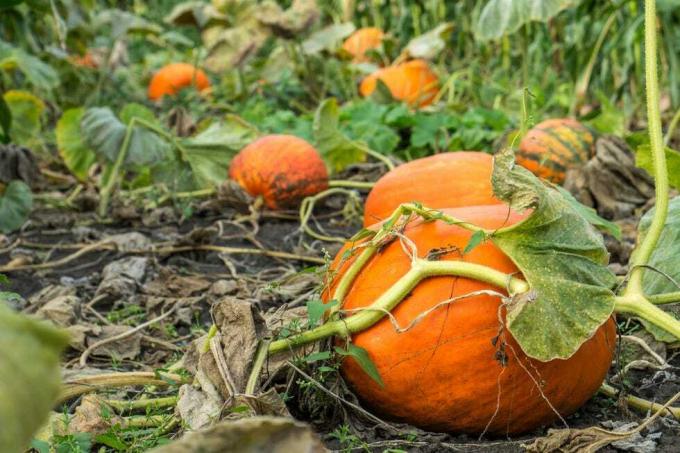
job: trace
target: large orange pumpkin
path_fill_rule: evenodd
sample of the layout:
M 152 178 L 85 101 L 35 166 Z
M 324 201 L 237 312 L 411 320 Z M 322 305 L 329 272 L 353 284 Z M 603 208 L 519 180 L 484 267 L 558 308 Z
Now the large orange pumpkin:
M 150 82 L 148 88 L 148 98 L 154 101 L 159 99 L 166 95 L 174 95 L 181 89 L 194 85 L 200 92 L 210 86 L 209 80 L 205 73 L 200 69 L 195 68 L 193 65 L 185 63 L 173 63 L 165 66 L 155 73 Z
M 267 135 L 248 145 L 235 156 L 230 165 L 229 176 L 237 182 L 252 196 L 262 196 L 267 207 L 274 209 L 294 207 L 304 198 L 322 191 L 328 187 L 328 174 L 324 162 L 314 147 L 302 139 L 289 135 Z
M 564 182 L 567 170 L 584 164 L 594 155 L 594 135 L 590 130 L 578 121 L 568 118 L 545 120 L 530 129 L 520 143 L 516 158 L 517 162 L 538 176 L 559 184 Z
M 477 205 L 486 205 L 502 203 L 493 194 L 491 179 L 493 167 L 493 158 L 489 154 L 471 151 L 458 151 L 438 154 L 428 157 L 417 159 L 397 167 L 380 178 L 367 197 L 364 210 L 364 226 L 368 226 L 383 220 L 391 215 L 401 203 L 419 202 L 428 207 L 438 209 Z
M 426 61 L 418 59 L 380 69 L 362 80 L 359 90 L 362 96 L 369 96 L 375 89 L 379 78 L 388 88 L 394 98 L 408 103 L 412 105 L 421 107 L 431 104 L 439 90 L 439 80 L 436 74 L 431 70 Z
M 358 62 L 364 62 L 370 60 L 366 55 L 366 51 L 378 48 L 382 43 L 384 35 L 383 31 L 381 29 L 374 27 L 365 27 L 357 30 L 348 37 L 344 42 L 342 48 L 353 56 L 353 61 Z
M 499 435 L 526 432 L 556 420 L 555 409 L 563 418 L 574 412 L 596 392 L 604 379 L 613 357 L 615 342 L 615 324 L 611 318 L 569 359 L 540 362 L 526 357 L 508 330 L 502 332 L 498 342 L 500 299 L 485 294 L 459 300 L 428 314 L 420 323 L 403 333 L 397 333 L 387 317 L 365 331 L 352 335 L 351 342 L 367 350 L 385 384 L 383 388 L 364 372 L 353 358 L 343 361 L 342 374 L 366 406 L 385 417 L 434 431 L 479 434 L 483 432 Z M 358 275 L 344 301 L 343 309 L 353 309 L 368 306 L 409 270 L 410 261 L 396 240 L 372 258 Z M 406 326 L 421 313 L 450 298 L 485 289 L 500 290 L 481 282 L 459 277 L 433 277 L 420 282 L 392 312 L 401 327 Z M 420 257 L 424 257 L 432 250 L 451 246 L 463 251 L 471 235 L 468 230 L 439 221 L 429 222 L 418 221 L 408 226 L 404 234 L 416 243 Z M 504 204 L 443 210 L 451 215 L 486 228 L 496 228 L 519 221 L 523 216 L 510 212 Z M 506 273 L 519 272 L 512 261 L 490 242 L 484 242 L 465 255 L 458 251 L 453 251 L 440 258 L 482 264 Z M 342 264 L 334 282 L 338 282 L 352 259 Z M 503 367 L 498 354 L 503 343 L 506 363 Z M 337 254 L 334 268 L 338 267 L 347 246 Z M 330 299 L 326 290 L 323 298 Z

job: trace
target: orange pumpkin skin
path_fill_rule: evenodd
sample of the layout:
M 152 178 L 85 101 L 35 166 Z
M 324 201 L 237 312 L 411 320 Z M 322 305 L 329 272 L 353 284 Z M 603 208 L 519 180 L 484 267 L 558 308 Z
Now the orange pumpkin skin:
M 342 374 L 366 406 L 385 417 L 434 431 L 479 434 L 485 431 L 489 434 L 502 435 L 523 433 L 551 422 L 557 418 L 540 391 L 563 417 L 573 413 L 597 391 L 605 377 L 614 353 L 616 334 L 614 321 L 610 318 L 570 359 L 541 362 L 527 358 L 509 332 L 505 331 L 497 345 L 505 342 L 506 367 L 495 358 L 498 348 L 491 343 L 499 333 L 499 297 L 479 295 L 459 300 L 432 312 L 419 323 L 404 333 L 397 333 L 386 317 L 365 331 L 352 335 L 352 342 L 368 351 L 384 382 L 384 388 L 371 379 L 352 358 L 343 361 Z M 344 310 L 368 306 L 410 268 L 411 263 L 396 240 L 371 259 L 355 280 L 343 304 Z M 461 277 L 434 277 L 422 281 L 392 312 L 401 327 L 405 327 L 419 314 L 447 299 L 483 289 L 500 290 L 486 284 Z M 413 222 L 404 233 L 417 244 L 419 257 L 424 257 L 430 250 L 446 246 L 465 247 L 472 234 L 462 228 L 436 221 L 432 222 Z M 523 216 L 510 212 L 503 204 L 450 209 L 444 212 L 486 228 L 496 228 L 519 221 Z M 484 242 L 465 255 L 451 253 L 441 258 L 483 264 L 506 273 L 518 272 L 513 262 L 490 242 Z M 336 283 L 351 261 L 343 262 L 335 279 Z M 337 254 L 334 265 L 337 270 L 347 246 Z
M 282 209 L 296 206 L 304 198 L 320 192 L 328 188 L 328 175 L 326 167 L 318 152 L 306 141 L 297 137 L 288 135 L 267 135 L 253 142 L 240 151 L 231 162 L 228 175 L 237 182 L 252 196 L 262 196 L 266 206 L 272 209 Z
M 165 66 L 155 73 L 149 84 L 148 91 L 148 96 L 150 100 L 155 101 L 160 99 L 166 95 L 174 95 L 182 89 L 193 85 L 200 91 L 207 89 L 211 85 L 207 76 L 201 69 L 196 69 L 193 65 L 185 63 L 173 63 Z
M 564 182 L 567 170 L 585 164 L 594 154 L 594 134 L 586 127 L 574 119 L 564 118 L 562 119 L 552 119 L 541 122 L 528 131 L 520 143 L 516 158 L 516 162 L 528 169 L 538 176 L 559 184 Z
M 363 79 L 359 88 L 360 94 L 365 97 L 369 96 L 375 89 L 379 78 L 389 89 L 394 98 L 406 102 L 415 107 L 423 107 L 432 103 L 439 90 L 439 80 L 437 76 L 429 67 L 425 60 L 413 60 L 397 65 L 381 69 Z
M 362 62 L 369 61 L 369 58 L 364 54 L 369 50 L 378 48 L 382 43 L 384 37 L 384 33 L 381 29 L 374 27 L 366 27 L 357 30 L 344 41 L 342 48 L 353 56 L 353 61 L 358 62 Z
M 96 69 L 99 67 L 99 63 L 98 59 L 94 56 L 92 52 L 88 50 L 84 55 L 75 55 L 69 58 L 70 62 L 74 65 L 83 68 Z
M 436 209 L 468 206 L 498 204 L 502 202 L 493 195 L 491 176 L 493 168 L 493 156 L 482 152 L 468 151 L 458 151 L 438 154 L 415 160 L 399 166 L 382 176 L 377 182 L 367 197 L 364 210 L 364 226 L 368 226 L 383 220 L 391 215 L 401 203 L 419 202 L 427 207 Z

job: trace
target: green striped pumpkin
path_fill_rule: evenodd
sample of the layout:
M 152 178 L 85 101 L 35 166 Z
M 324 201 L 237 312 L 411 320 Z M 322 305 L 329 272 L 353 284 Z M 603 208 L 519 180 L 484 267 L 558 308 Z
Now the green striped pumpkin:
M 591 130 L 576 120 L 568 118 L 560 119 L 549 119 L 538 124 L 527 132 L 520 143 L 516 158 L 517 162 L 538 176 L 559 184 L 564 182 L 567 170 L 584 165 L 595 153 L 594 141 L 595 137 Z

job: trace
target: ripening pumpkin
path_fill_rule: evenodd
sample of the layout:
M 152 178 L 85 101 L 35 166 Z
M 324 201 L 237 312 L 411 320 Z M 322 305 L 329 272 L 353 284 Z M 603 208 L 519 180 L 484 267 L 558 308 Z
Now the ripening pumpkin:
M 150 100 L 155 101 L 160 99 L 166 95 L 172 96 L 182 89 L 194 85 L 200 92 L 210 87 L 210 81 L 204 72 L 187 63 L 172 63 L 165 66 L 155 73 L 150 82 L 148 88 L 148 96 Z
M 380 69 L 362 80 L 359 89 L 362 96 L 367 97 L 375 90 L 378 78 L 389 88 L 393 98 L 409 103 L 413 106 L 422 107 L 431 104 L 439 90 L 439 80 L 437 76 L 430 68 L 426 61 L 418 59 Z
M 499 298 L 488 295 L 478 295 L 460 300 L 435 310 L 406 332 L 397 333 L 389 320 L 384 318 L 366 330 L 351 336 L 352 343 L 366 349 L 384 383 L 383 388 L 364 372 L 353 358 L 344 359 L 341 370 L 344 378 L 367 407 L 388 418 L 434 431 L 479 434 L 485 431 L 490 434 L 503 435 L 527 432 L 558 418 L 545 399 L 564 417 L 574 412 L 596 392 L 605 378 L 613 356 L 616 338 L 615 323 L 611 318 L 569 359 L 540 362 L 526 357 L 507 329 L 501 333 L 499 341 L 493 341 L 499 334 Z M 472 234 L 463 228 L 440 221 L 413 221 L 403 233 L 417 244 L 419 257 L 424 257 L 433 249 L 451 247 L 452 251 L 441 258 L 482 264 L 506 273 L 519 272 L 512 260 L 488 240 L 465 255 L 461 253 Z M 393 241 L 372 258 L 357 276 L 343 303 L 343 309 L 354 309 L 370 305 L 410 269 L 410 261 L 398 241 Z M 421 281 L 392 312 L 401 327 L 405 327 L 420 314 L 443 301 L 484 289 L 502 291 L 485 283 L 461 277 L 438 276 Z M 493 229 L 518 222 L 524 217 L 499 204 L 495 205 L 445 209 L 449 214 L 480 226 Z M 340 270 L 333 280 L 335 285 L 354 258 L 342 262 L 347 245 L 337 255 L 333 267 Z M 506 365 L 502 365 L 498 354 L 503 343 Z M 323 295 L 327 301 L 330 295 L 327 289 Z
M 383 31 L 381 29 L 374 27 L 365 27 L 357 30 L 348 37 L 344 42 L 342 48 L 353 56 L 353 61 L 358 62 L 364 62 L 370 60 L 366 55 L 366 51 L 378 48 L 382 43 L 384 35 Z
M 229 176 L 248 192 L 251 196 L 262 196 L 266 206 L 272 209 L 280 209 L 294 207 L 304 198 L 325 190 L 328 186 L 328 173 L 324 162 L 315 148 L 304 140 L 290 135 L 269 135 L 258 139 L 244 148 L 235 156 L 230 165 Z
M 493 156 L 482 152 L 468 151 L 448 152 L 414 160 L 399 166 L 382 176 L 376 183 L 368 195 L 364 210 L 364 226 L 368 226 L 383 220 L 391 215 L 401 203 L 419 202 L 428 207 L 436 209 L 501 203 L 493 194 L 491 179 L 493 167 Z
M 84 55 L 74 55 L 69 57 L 69 61 L 74 65 L 82 68 L 97 69 L 99 66 L 99 58 L 94 55 L 89 49 Z
M 538 176 L 559 184 L 564 182 L 567 170 L 584 165 L 594 154 L 594 135 L 590 130 L 578 121 L 568 118 L 550 119 L 538 124 L 528 131 L 520 143 L 516 158 L 517 163 L 528 169 Z

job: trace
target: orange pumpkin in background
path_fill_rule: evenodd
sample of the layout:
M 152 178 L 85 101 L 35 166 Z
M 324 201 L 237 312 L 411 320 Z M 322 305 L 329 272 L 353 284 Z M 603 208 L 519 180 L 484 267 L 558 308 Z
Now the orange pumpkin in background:
M 370 192 L 366 200 L 364 210 L 364 226 L 368 226 L 383 220 L 391 215 L 401 203 L 419 202 L 427 207 L 436 209 L 478 205 L 488 205 L 502 203 L 494 196 L 491 184 L 491 177 L 493 169 L 493 156 L 482 152 L 466 151 L 443 153 L 411 161 L 397 167 L 380 178 Z
M 150 100 L 155 101 L 160 99 L 166 95 L 174 95 L 182 89 L 191 86 L 195 86 L 200 92 L 210 87 L 210 82 L 206 74 L 200 69 L 195 68 L 193 65 L 185 63 L 172 63 L 165 66 L 155 73 L 150 82 L 148 88 L 148 96 Z
M 584 165 L 595 153 L 594 142 L 595 138 L 591 130 L 576 120 L 568 118 L 550 119 L 538 124 L 528 131 L 521 141 L 516 156 L 517 163 L 528 169 L 538 176 L 558 184 L 563 183 L 569 169 Z
M 361 95 L 365 97 L 371 95 L 376 88 L 377 80 L 380 79 L 389 89 L 394 98 L 408 103 L 415 107 L 422 107 L 431 104 L 439 90 L 439 80 L 437 76 L 430 68 L 426 61 L 419 59 L 380 69 L 362 80 L 359 89 Z
M 229 176 L 248 192 L 251 196 L 262 196 L 266 206 L 272 209 L 282 209 L 297 206 L 305 197 L 313 195 L 328 188 L 328 173 L 324 162 L 315 148 L 304 140 L 290 135 L 269 135 L 258 139 L 244 148 L 235 156 L 230 165 Z
M 527 357 L 507 330 L 500 333 L 499 312 L 501 300 L 490 295 L 477 295 L 461 299 L 431 312 L 407 331 L 398 333 L 387 317 L 362 332 L 352 335 L 352 343 L 367 350 L 384 383 L 384 387 L 374 381 L 353 358 L 345 358 L 341 369 L 343 376 L 366 406 L 389 419 L 409 423 L 427 430 L 460 433 L 507 435 L 530 431 L 557 418 L 554 410 L 564 417 L 574 412 L 597 392 L 606 375 L 613 357 L 616 340 L 615 322 L 610 319 L 568 359 L 540 362 Z M 460 227 L 440 221 L 425 222 L 419 219 L 407 226 L 403 233 L 417 245 L 419 257 L 423 258 L 432 250 L 450 246 L 451 251 L 438 259 L 478 263 L 508 274 L 518 273 L 518 269 L 508 257 L 490 241 L 485 241 L 466 254 L 461 254 L 473 233 Z M 411 262 L 398 241 L 393 241 L 372 257 L 356 277 L 343 303 L 343 310 L 369 306 L 411 268 Z M 443 301 L 479 290 L 503 291 L 484 283 L 462 277 L 438 276 L 422 280 L 392 312 L 399 325 L 404 328 L 419 315 Z M 506 204 L 443 209 L 450 215 L 485 228 L 494 229 L 519 222 L 525 216 L 510 211 Z M 349 250 L 349 243 L 337 255 L 332 267 L 339 271 L 332 282 L 335 286 L 354 259 L 344 260 L 343 255 Z M 504 367 L 498 355 L 503 344 Z M 327 289 L 323 295 L 325 301 L 331 299 Z
M 69 61 L 74 65 L 83 68 L 96 69 L 100 66 L 100 61 L 99 57 L 95 56 L 93 52 L 88 49 L 84 55 L 74 55 L 69 57 Z
M 354 62 L 362 62 L 369 61 L 369 59 L 366 55 L 366 51 L 378 48 L 382 43 L 384 37 L 384 33 L 381 29 L 374 27 L 365 27 L 357 30 L 348 37 L 344 42 L 342 48 L 352 56 Z

